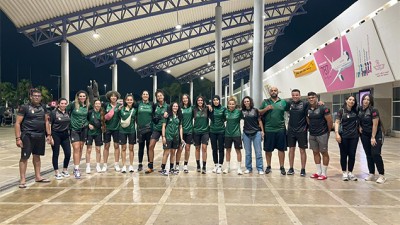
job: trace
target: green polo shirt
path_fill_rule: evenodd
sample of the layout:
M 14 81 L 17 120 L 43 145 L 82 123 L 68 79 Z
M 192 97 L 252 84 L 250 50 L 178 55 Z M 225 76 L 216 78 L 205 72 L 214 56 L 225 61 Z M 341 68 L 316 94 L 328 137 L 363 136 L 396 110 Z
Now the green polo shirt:
M 162 131 L 162 125 L 164 116 L 164 112 L 166 112 L 168 108 L 168 104 L 164 102 L 162 106 L 160 106 L 157 102 L 156 104 L 156 108 L 154 114 L 154 116 L 158 118 L 159 120 L 159 121 L 156 125 L 155 123 L 153 129 L 156 131 Z
M 286 101 L 279 98 L 275 103 L 271 98 L 268 99 L 263 101 L 262 105 L 259 110 L 261 110 L 265 108 L 269 105 L 273 105 L 273 109 L 272 109 L 268 111 L 263 115 L 265 120 L 265 122 L 264 126 L 265 132 L 275 132 L 282 131 L 286 129 L 285 124 L 285 120 L 284 115 L 285 111 L 288 111 L 290 106 Z
M 113 108 L 111 104 L 110 103 L 106 103 L 104 109 L 105 107 L 106 114 L 111 110 L 114 110 L 114 113 L 113 117 L 109 120 L 105 122 L 106 124 L 106 129 L 112 131 L 114 131 L 119 130 L 120 122 L 119 111 L 120 104 L 118 103 L 117 102 L 116 107 Z
M 210 129 L 210 133 L 216 133 L 220 134 L 225 132 L 225 123 L 224 125 L 225 119 L 225 112 L 227 111 L 226 107 L 222 106 L 218 107 L 214 107 L 213 110 L 211 117 Z
M 176 115 L 172 115 L 162 121 L 166 124 L 165 133 L 166 140 L 171 141 L 175 140 L 179 140 L 179 129 L 182 121 Z
M 225 137 L 239 137 L 241 136 L 240 125 L 240 120 L 243 119 L 243 115 L 240 109 L 235 109 L 232 111 L 228 110 L 227 109 L 225 119 L 226 117 L 226 122 Z
M 119 111 L 119 115 L 121 119 L 122 120 L 126 120 L 131 114 L 131 119 L 130 124 L 128 127 L 124 128 L 121 126 L 119 128 L 119 132 L 125 134 L 131 134 L 136 132 L 135 125 L 136 111 L 138 111 L 134 108 L 128 109 L 125 107 L 124 107 Z
M 186 134 L 192 134 L 193 132 L 193 107 L 182 107 L 182 114 L 183 116 L 182 121 L 183 133 Z
M 135 105 L 135 107 L 137 111 L 137 129 L 139 130 L 144 128 L 147 127 L 151 129 L 152 127 L 152 111 L 153 103 L 149 101 L 146 103 L 145 103 L 141 101 Z
M 67 106 L 67 111 L 70 112 L 71 124 L 70 123 L 71 130 L 78 131 L 89 124 L 88 118 L 88 110 L 87 106 L 80 105 L 78 109 L 75 108 L 75 104 L 76 103 L 72 102 Z
M 209 131 L 209 124 L 208 113 L 208 109 L 204 109 L 203 111 L 198 110 L 196 114 L 194 115 L 194 119 L 193 130 L 194 134 L 201 134 L 208 133 Z
M 94 117 L 96 117 L 98 121 L 101 121 L 101 116 L 100 112 L 97 112 L 93 110 L 90 115 L 89 120 L 89 124 L 95 124 L 94 121 Z M 100 128 L 88 129 L 88 135 L 93 136 L 94 136 L 98 135 L 102 133 L 101 128 L 100 126 Z

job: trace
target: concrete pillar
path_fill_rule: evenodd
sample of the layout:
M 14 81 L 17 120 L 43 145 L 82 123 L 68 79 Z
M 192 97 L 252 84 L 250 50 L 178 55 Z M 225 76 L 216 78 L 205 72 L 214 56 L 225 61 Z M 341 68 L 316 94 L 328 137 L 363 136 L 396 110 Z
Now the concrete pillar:
M 251 96 L 254 100 L 254 105 L 258 108 L 261 104 L 263 96 L 263 84 L 262 80 L 264 60 L 264 21 L 263 17 L 264 13 L 264 0 L 254 0 L 254 30 L 253 53 L 253 75 L 251 79 L 252 92 Z
M 241 100 L 245 97 L 244 92 L 244 80 L 242 77 L 241 81 L 240 94 L 240 98 L 239 102 L 241 102 Z
M 250 97 L 254 97 L 252 96 L 253 92 L 252 90 L 253 90 L 252 84 L 253 70 L 253 59 L 250 60 L 250 64 L 249 79 L 249 83 L 248 81 L 249 85 L 249 89 Z
M 229 100 L 228 91 L 228 85 L 226 85 L 225 88 L 225 105 L 227 108 L 228 104 L 228 98 Z
M 151 95 L 155 96 L 154 95 L 157 89 L 157 77 L 156 72 L 153 76 L 153 94 Z M 155 103 L 157 102 L 156 97 L 153 97 L 153 98 L 153 102 Z
M 216 22 L 215 29 L 215 94 L 221 96 L 222 96 L 222 7 L 221 7 L 219 2 L 218 2 L 216 7 L 215 8 L 215 24 Z
M 232 48 L 230 51 L 230 65 L 229 82 L 229 95 L 233 96 L 234 88 L 234 83 L 233 85 L 234 79 L 234 74 L 233 70 L 234 60 L 234 53 Z
M 193 95 L 193 81 L 190 81 L 190 99 L 192 103 L 193 106 L 193 98 L 194 100 Z
M 70 94 L 69 87 L 69 43 L 65 41 L 61 43 L 61 97 L 66 98 L 69 102 L 69 92 Z
M 118 68 L 116 62 L 114 62 L 114 64 L 112 66 L 112 90 L 114 91 L 118 91 Z

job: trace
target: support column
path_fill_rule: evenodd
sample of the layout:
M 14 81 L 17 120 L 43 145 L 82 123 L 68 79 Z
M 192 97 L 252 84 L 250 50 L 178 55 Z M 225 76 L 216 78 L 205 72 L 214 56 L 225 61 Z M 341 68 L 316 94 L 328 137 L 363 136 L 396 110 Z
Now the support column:
M 190 99 L 192 103 L 193 106 L 193 81 L 190 81 Z
M 217 95 L 222 96 L 222 7 L 221 7 L 219 2 L 218 2 L 216 7 L 215 8 L 215 58 L 215 94 Z
M 228 85 L 226 85 L 225 88 L 225 105 L 227 108 L 228 104 L 228 97 L 229 99 L 228 94 Z
M 153 91 L 152 96 L 154 96 L 155 93 L 157 89 L 157 77 L 156 72 L 153 76 Z M 153 102 L 155 103 L 157 102 L 156 97 L 153 97 L 153 98 Z
M 65 41 L 61 43 L 61 97 L 65 98 L 69 101 L 69 56 L 69 43 Z
M 253 87 L 251 95 L 254 100 L 254 104 L 257 109 L 260 105 L 263 97 L 263 92 L 262 88 L 263 84 L 262 79 L 263 75 L 264 53 L 264 48 L 263 44 L 264 40 L 264 28 L 263 30 L 264 22 L 263 16 L 264 12 L 264 0 L 254 0 L 254 30 L 253 53 L 253 75 L 251 81 L 251 86 Z
M 118 69 L 117 64 L 115 61 L 114 64 L 112 66 L 112 90 L 114 91 L 118 91 Z
M 251 57 L 250 64 L 249 79 L 249 89 L 250 97 L 254 98 L 253 97 L 252 95 L 253 93 L 252 81 L 253 75 L 253 60 Z
M 245 97 L 244 92 L 244 80 L 242 77 L 241 81 L 240 94 L 240 98 L 239 102 Z
M 230 51 L 230 65 L 229 82 L 229 95 L 232 96 L 233 96 L 234 88 L 234 83 L 233 85 L 234 79 L 234 74 L 233 70 L 234 60 L 234 53 L 232 48 Z

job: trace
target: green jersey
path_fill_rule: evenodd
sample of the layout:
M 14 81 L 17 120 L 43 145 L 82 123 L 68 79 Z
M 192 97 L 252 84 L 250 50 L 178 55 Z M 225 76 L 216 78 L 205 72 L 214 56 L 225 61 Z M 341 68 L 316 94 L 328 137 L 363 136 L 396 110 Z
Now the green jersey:
M 208 109 L 204 108 L 206 109 L 200 110 L 194 109 L 195 113 L 194 114 L 194 119 L 193 132 L 196 134 L 201 134 L 208 133 L 209 131 L 209 126 Z
M 135 106 L 137 114 L 136 120 L 137 118 L 137 129 L 140 130 L 146 128 L 151 129 L 152 127 L 152 117 L 153 107 L 153 103 L 148 101 L 147 103 L 140 101 L 139 103 L 135 105 Z
M 162 132 L 161 131 L 162 129 L 163 117 L 164 119 L 164 114 L 167 110 L 168 108 L 168 104 L 164 102 L 162 106 L 160 106 L 157 102 L 156 107 L 154 113 L 154 117 L 157 118 L 158 122 L 154 124 L 153 130 Z
M 240 125 L 240 120 L 243 119 L 243 115 L 240 109 L 234 109 L 233 111 L 227 110 L 226 113 L 226 122 L 225 137 L 239 137 L 241 136 Z
M 179 140 L 180 136 L 180 132 L 179 134 L 180 129 L 179 129 L 182 124 L 182 122 L 179 118 L 179 117 L 175 115 L 172 115 L 167 118 L 163 120 L 163 124 L 166 124 L 165 130 L 165 134 L 166 140 L 171 141 Z
M 89 118 L 89 124 L 93 125 L 94 127 L 94 129 L 88 129 L 88 135 L 93 136 L 94 136 L 98 135 L 102 133 L 101 126 L 100 127 L 96 127 L 96 123 L 100 122 L 100 126 L 101 124 L 101 116 L 100 112 L 94 111 L 95 110 L 91 111 Z
M 120 124 L 119 109 L 120 105 L 118 102 L 114 108 L 112 106 L 110 103 L 106 103 L 105 107 L 104 108 L 106 112 L 105 111 L 106 115 L 109 111 L 114 110 L 114 114 L 112 118 L 110 120 L 106 121 L 106 129 L 112 131 L 120 130 L 119 129 Z
M 80 104 L 78 109 L 75 108 L 75 104 L 76 103 L 72 102 L 67 106 L 67 111 L 70 112 L 70 116 L 71 120 L 70 124 L 71 130 L 78 131 L 85 127 L 89 124 L 88 119 L 88 107 Z
M 182 121 L 183 133 L 186 134 L 192 134 L 193 130 L 193 107 L 182 107 L 182 114 L 183 116 Z
M 273 109 L 270 110 L 264 113 L 265 122 L 264 126 L 265 132 L 276 132 L 281 131 L 286 129 L 285 124 L 284 112 L 289 110 L 290 106 L 285 100 L 279 99 L 275 102 L 270 98 L 271 99 L 264 100 L 261 107 L 260 108 L 261 110 L 265 108 L 269 105 L 273 105 Z
M 226 107 L 222 106 L 218 106 L 220 107 L 214 107 L 213 110 L 212 114 L 209 116 L 211 117 L 210 130 L 211 133 L 216 133 L 220 134 L 225 132 L 225 123 L 224 125 L 225 119 L 225 114 L 227 110 Z
M 138 111 L 134 108 L 128 109 L 125 107 L 123 107 L 119 112 L 119 116 L 121 119 L 122 120 L 126 120 L 130 115 L 131 117 L 130 125 L 129 126 L 124 128 L 121 125 L 119 128 L 119 132 L 125 134 L 129 134 L 136 133 L 135 125 L 136 111 Z

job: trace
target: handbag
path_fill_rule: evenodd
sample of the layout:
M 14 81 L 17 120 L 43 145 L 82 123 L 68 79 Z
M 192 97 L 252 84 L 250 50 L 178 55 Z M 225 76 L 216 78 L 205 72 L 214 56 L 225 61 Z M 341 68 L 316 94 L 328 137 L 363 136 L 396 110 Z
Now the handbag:
M 105 120 L 108 120 L 106 121 L 110 120 L 111 120 L 111 119 L 114 115 L 114 107 L 112 107 L 112 108 L 105 116 Z
M 130 125 L 131 121 L 131 117 L 133 112 L 133 109 L 131 109 L 131 112 L 128 118 L 124 120 L 121 118 L 121 122 L 120 123 L 122 128 L 126 128 Z

